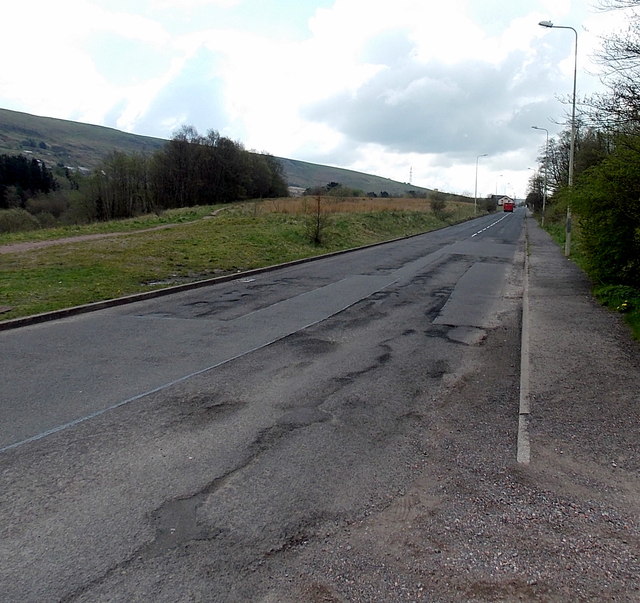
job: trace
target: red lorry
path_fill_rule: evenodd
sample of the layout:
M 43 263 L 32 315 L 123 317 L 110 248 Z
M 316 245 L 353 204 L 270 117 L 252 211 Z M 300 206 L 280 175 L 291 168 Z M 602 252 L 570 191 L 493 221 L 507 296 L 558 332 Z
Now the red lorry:
M 513 212 L 514 210 L 514 202 L 509 200 L 505 200 L 503 203 L 503 211 L 506 212 Z

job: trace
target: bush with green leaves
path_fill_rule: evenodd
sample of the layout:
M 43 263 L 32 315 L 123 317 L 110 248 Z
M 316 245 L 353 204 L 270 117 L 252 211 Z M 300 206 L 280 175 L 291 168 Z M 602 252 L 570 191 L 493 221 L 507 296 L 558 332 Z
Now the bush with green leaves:
M 496 202 L 492 197 L 488 197 L 490 198 L 485 199 L 484 206 L 484 208 L 487 212 L 492 213 L 496 212 L 498 207 Z
M 431 210 L 438 219 L 446 222 L 450 216 L 450 213 L 446 210 L 447 204 L 446 200 L 439 196 L 434 196 L 430 201 Z
M 24 209 L 16 208 L 5 210 L 0 210 L 0 232 L 3 233 L 17 232 L 33 230 L 40 228 L 40 224 L 35 216 L 34 216 Z
M 597 282 L 604 284 L 620 284 L 640 289 L 640 152 L 635 145 L 640 145 L 640 139 L 620 138 L 614 150 L 600 163 L 582 174 L 573 190 L 567 194 L 572 207 L 578 215 L 581 230 L 583 250 L 586 256 L 588 271 Z

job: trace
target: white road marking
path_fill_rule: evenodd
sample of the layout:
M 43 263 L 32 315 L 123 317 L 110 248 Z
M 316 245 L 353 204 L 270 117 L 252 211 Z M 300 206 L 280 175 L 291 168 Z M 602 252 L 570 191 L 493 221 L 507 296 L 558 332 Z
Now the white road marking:
M 506 218 L 507 218 L 507 215 L 505 215 L 499 219 L 481 230 L 471 235 L 471 239 L 472 238 L 484 232 L 497 224 Z

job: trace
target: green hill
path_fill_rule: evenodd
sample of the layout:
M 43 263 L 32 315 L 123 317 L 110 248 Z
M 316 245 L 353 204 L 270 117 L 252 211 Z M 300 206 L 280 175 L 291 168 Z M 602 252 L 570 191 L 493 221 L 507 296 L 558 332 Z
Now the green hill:
M 26 153 L 44 161 L 48 165 L 62 164 L 69 167 L 94 169 L 107 154 L 115 150 L 130 153 L 152 153 L 161 148 L 166 141 L 161 139 L 131 134 L 105 127 L 52 118 L 35 116 L 24 113 L 0 109 L 0 153 L 5 154 Z
M 307 188 L 326 185 L 331 182 L 336 182 L 352 188 L 359 189 L 366 193 L 371 192 L 378 194 L 383 191 L 387 192 L 392 196 L 398 196 L 410 190 L 418 192 L 427 192 L 427 189 L 377 176 L 345 169 L 309 163 L 302 161 L 283 158 L 278 158 L 282 163 L 288 184 L 296 187 Z
M 115 150 L 127 153 L 151 154 L 160 149 L 167 140 L 132 134 L 106 127 L 53 118 L 36 116 L 0 108 L 0 154 L 16 155 L 22 153 L 39 159 L 49 166 L 60 164 L 70 167 L 90 170 L 96 168 L 107 155 Z M 304 189 L 336 182 L 345 186 L 379 194 L 382 190 L 392 195 L 399 195 L 409 190 L 424 192 L 429 190 L 377 176 L 340 168 L 325 166 L 287 158 L 277 158 L 281 161 L 288 185 Z

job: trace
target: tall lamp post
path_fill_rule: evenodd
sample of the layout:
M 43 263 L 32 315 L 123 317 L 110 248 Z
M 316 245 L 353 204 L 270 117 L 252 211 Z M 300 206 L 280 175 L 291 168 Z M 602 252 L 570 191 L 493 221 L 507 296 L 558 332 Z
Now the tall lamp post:
M 572 30 L 575 35 L 574 66 L 573 83 L 572 109 L 569 165 L 568 184 L 570 188 L 573 184 L 573 178 L 575 147 L 576 129 L 575 111 L 576 107 L 576 90 L 577 68 L 577 56 L 578 34 L 574 27 L 555 25 L 550 21 L 541 21 L 538 25 L 548 28 L 555 28 Z M 565 252 L 565 256 L 570 256 L 571 240 L 571 209 L 569 203 L 567 207 L 566 229 Z
M 477 193 L 478 171 L 478 162 L 480 157 L 485 157 L 489 155 L 485 153 L 485 154 L 478 155 L 476 159 L 475 180 L 475 184 L 474 205 L 474 215 L 478 214 L 477 213 Z
M 548 129 L 535 126 L 531 126 L 533 129 L 545 131 L 546 133 L 546 148 L 545 152 L 544 173 L 543 198 L 542 217 L 541 222 L 544 227 L 544 222 L 546 205 L 547 193 L 548 179 L 548 167 L 549 145 L 549 133 Z

